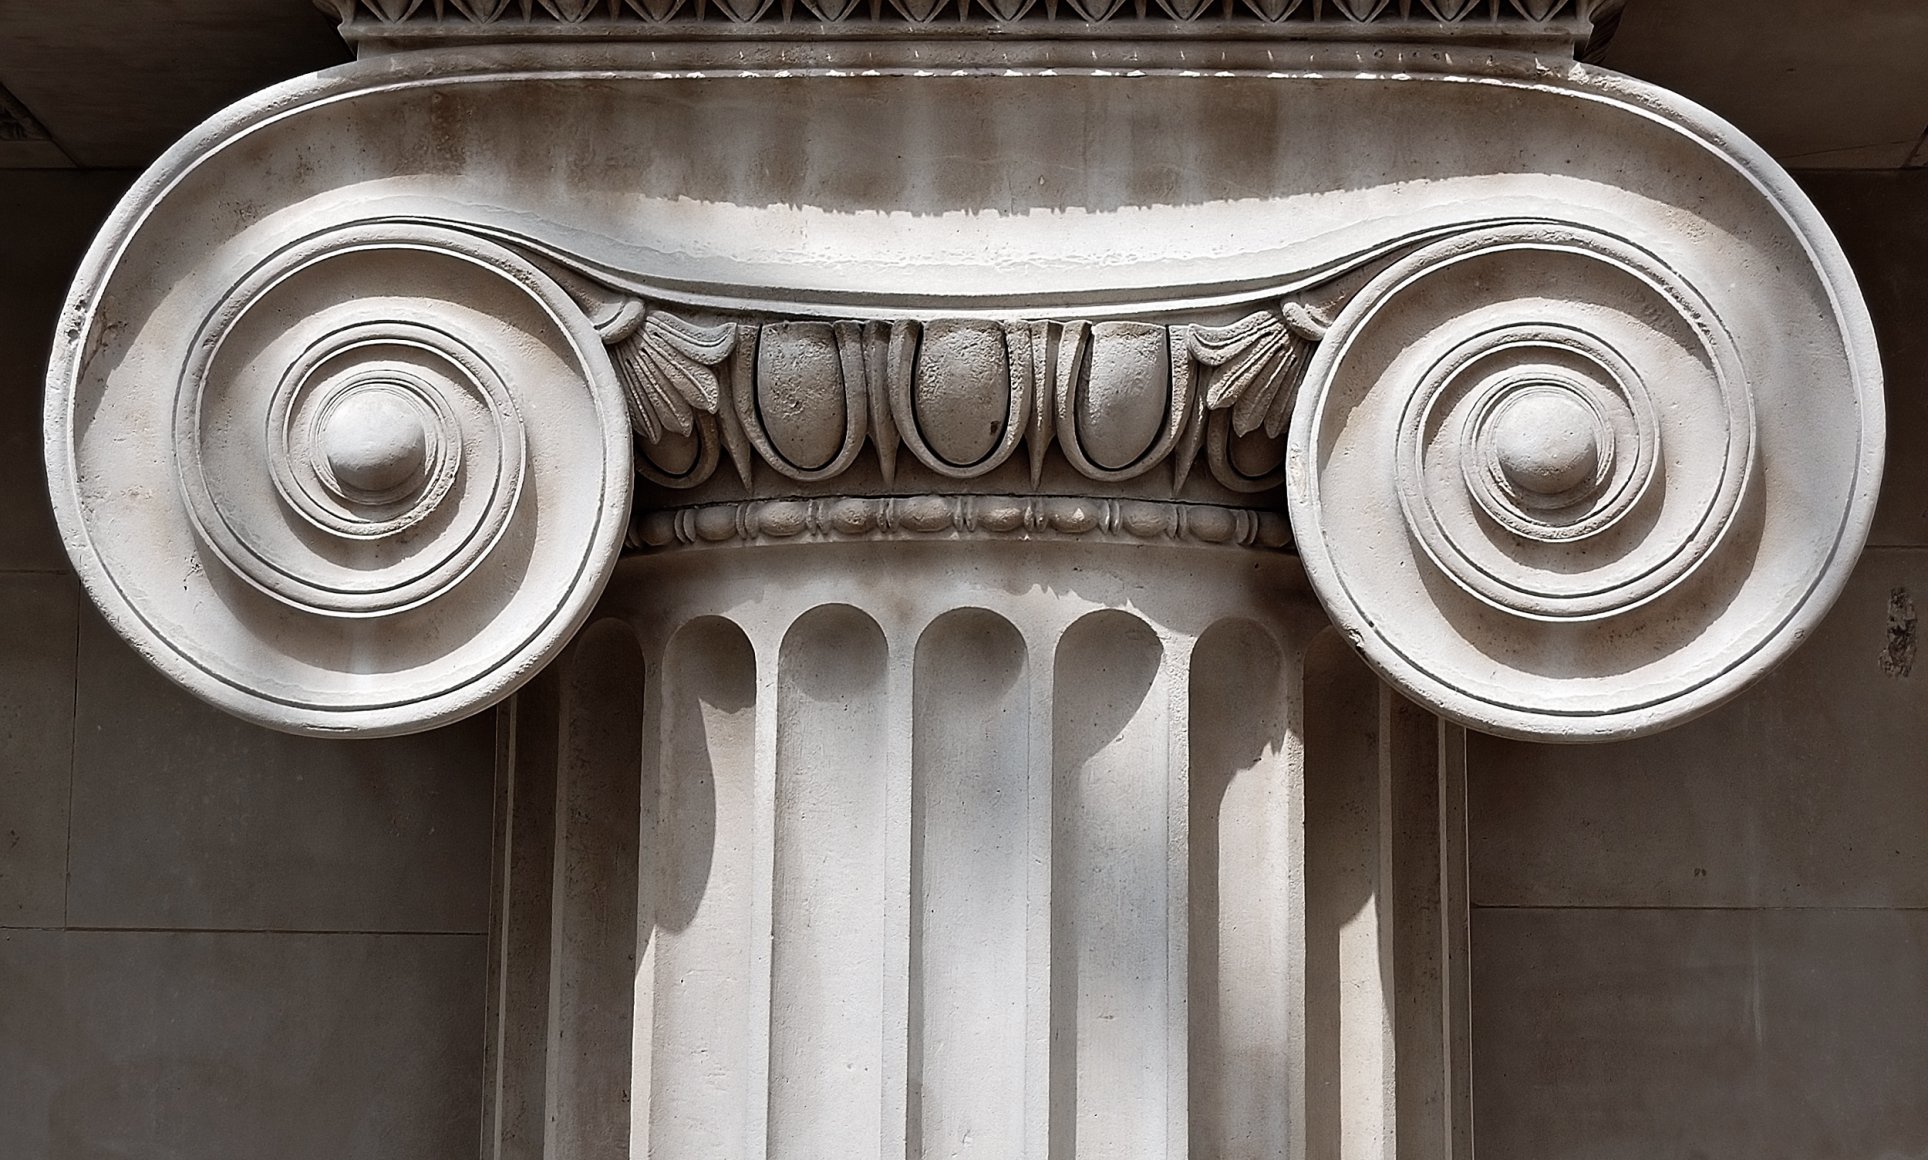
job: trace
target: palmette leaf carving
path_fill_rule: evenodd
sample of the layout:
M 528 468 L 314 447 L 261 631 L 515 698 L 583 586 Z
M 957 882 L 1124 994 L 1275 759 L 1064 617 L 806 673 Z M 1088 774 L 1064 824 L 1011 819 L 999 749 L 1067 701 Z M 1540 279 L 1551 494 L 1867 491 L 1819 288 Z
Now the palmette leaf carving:
M 1295 28 L 1301 24 L 1350 25 L 1371 37 L 1379 24 L 1409 36 L 1411 25 L 1430 19 L 1452 24 L 1481 19 L 1497 33 L 1544 32 L 1547 24 L 1563 17 L 1607 29 L 1622 0 L 1366 0 L 1242 0 L 1229 7 L 1210 0 L 1138 0 L 1132 5 L 1116 0 L 968 0 L 828 0 L 696 0 L 576 0 L 313 0 L 314 4 L 366 38 L 419 25 L 466 23 L 491 27 L 496 34 L 529 32 L 545 36 L 550 28 L 603 21 L 605 31 L 620 31 L 629 22 L 646 25 L 674 20 L 699 24 L 717 22 L 712 7 L 729 23 L 816 21 L 827 25 L 868 18 L 888 24 L 896 17 L 909 26 L 928 24 L 946 15 L 964 23 L 1017 22 L 1042 7 L 1044 19 L 1097 24 L 1148 20 L 1186 24 L 1221 15 L 1229 21 L 1263 23 Z
M 848 19 L 856 13 L 860 6 L 860 0 L 802 0 L 803 6 L 811 13 L 826 23 L 836 23 Z
M 1269 23 L 1278 23 L 1293 15 L 1301 6 L 1304 0 L 1243 0 L 1245 6 L 1261 19 Z
M 1389 0 L 1325 0 L 1328 4 L 1349 19 L 1360 22 L 1370 21 L 1378 17 L 1389 5 Z
M 1198 19 L 1211 6 L 1212 0 L 1158 0 L 1158 6 L 1175 20 L 1188 22 Z
M 1532 20 L 1543 21 L 1550 19 L 1559 8 L 1563 6 L 1566 0 L 1513 0 L 1514 6 L 1524 15 Z
M 1066 0 L 1073 10 L 1086 21 L 1097 23 L 1111 19 L 1123 6 L 1123 0 Z
M 1035 5 L 1035 0 L 981 0 L 984 8 L 997 20 L 1013 21 L 1023 18 Z
M 612 344 L 611 355 L 628 398 L 635 428 L 650 442 L 659 441 L 669 431 L 688 437 L 694 430 L 696 412 L 715 415 L 721 407 L 722 391 L 716 370 L 736 348 L 737 334 L 735 325 L 698 326 L 661 311 L 649 311 L 631 333 Z
M 751 23 L 762 17 L 772 6 L 769 0 L 713 0 L 716 6 L 722 10 L 732 23 Z
M 461 15 L 476 23 L 489 23 L 498 19 L 508 7 L 510 0 L 448 0 L 449 4 Z
M 1189 354 L 1208 371 L 1204 395 L 1207 410 L 1231 409 L 1233 431 L 1242 436 L 1263 428 L 1272 439 L 1281 436 L 1289 422 L 1294 399 L 1313 350 L 1326 326 L 1302 304 L 1283 303 L 1280 313 L 1256 312 L 1226 326 L 1192 326 L 1188 338 Z
M 1428 13 L 1442 20 L 1455 22 L 1470 16 L 1485 0 L 1422 0 Z
M 381 19 L 391 22 L 399 22 L 409 17 L 421 4 L 423 0 L 372 0 L 371 7 Z

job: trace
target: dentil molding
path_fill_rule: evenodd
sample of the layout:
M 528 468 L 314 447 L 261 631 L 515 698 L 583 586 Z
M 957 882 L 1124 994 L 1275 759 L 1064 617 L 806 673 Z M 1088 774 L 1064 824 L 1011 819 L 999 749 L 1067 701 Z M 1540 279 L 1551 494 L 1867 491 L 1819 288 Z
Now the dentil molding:
M 1433 709 L 1489 731 L 1577 740 L 1653 730 L 1722 701 L 1787 654 L 1828 606 L 1865 538 L 1883 451 L 1880 379 L 1865 309 L 1833 238 L 1783 172 L 1731 128 L 1671 95 L 1550 53 L 1228 39 L 1162 45 L 1141 39 L 926 50 L 914 41 L 829 41 L 766 58 L 714 42 L 544 43 L 394 52 L 244 100 L 178 144 L 128 193 L 76 277 L 50 371 L 45 442 L 55 505 L 77 571 L 113 625 L 165 673 L 216 704 L 282 729 L 376 733 L 424 728 L 493 704 L 547 662 L 585 619 L 621 554 L 889 541 L 1130 543 L 1157 552 L 1295 551 L 1329 616 L 1384 675 Z M 343 19 L 383 23 L 685 19 L 651 5 L 360 4 Z M 1594 19 L 1604 5 L 1286 5 L 1285 21 Z
M 751 42 L 843 38 L 1068 38 L 1247 37 L 1269 40 L 1327 40 L 1495 45 L 1595 57 L 1611 37 L 1625 0 L 753 0 L 315 0 L 316 6 L 339 19 L 343 37 L 365 54 L 440 45 L 527 41 L 658 40 L 697 37 Z

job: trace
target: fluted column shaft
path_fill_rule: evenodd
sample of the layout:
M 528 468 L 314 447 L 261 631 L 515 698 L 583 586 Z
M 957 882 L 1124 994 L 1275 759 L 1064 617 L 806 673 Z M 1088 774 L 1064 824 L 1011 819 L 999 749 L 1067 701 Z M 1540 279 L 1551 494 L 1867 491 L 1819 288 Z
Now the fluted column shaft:
M 532 977 L 550 1000 L 539 1053 L 546 1091 L 499 1087 L 495 1154 L 558 1157 L 1307 1157 L 1329 1136 L 1339 1156 L 1395 1156 L 1388 877 L 1395 844 L 1380 687 L 1322 623 L 1291 554 L 1263 550 L 1056 543 L 862 542 L 671 551 L 626 562 L 593 629 L 518 707 L 515 797 L 554 800 L 555 829 L 504 860 L 509 899 L 534 876 L 549 914 L 504 912 L 497 936 L 539 924 L 542 948 L 505 951 L 498 995 Z M 518 1100 L 545 1124 L 542 1146 L 503 1128 Z M 1307 733 L 1308 664 L 1327 722 Z M 634 957 L 611 951 L 615 930 L 634 930 Z M 1307 797 L 1308 737 L 1324 771 Z M 511 1046 L 496 1072 L 517 1071 Z

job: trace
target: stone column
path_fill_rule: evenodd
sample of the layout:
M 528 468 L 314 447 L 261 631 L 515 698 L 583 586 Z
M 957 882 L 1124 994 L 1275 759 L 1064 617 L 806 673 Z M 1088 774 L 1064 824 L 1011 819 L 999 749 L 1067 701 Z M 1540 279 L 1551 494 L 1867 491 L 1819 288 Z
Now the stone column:
M 649 5 L 437 6 L 341 3 L 370 59 L 242 102 L 166 156 L 114 213 L 79 274 L 48 379 L 48 475 L 76 570 L 109 620 L 167 675 L 232 712 L 296 732 L 374 734 L 424 728 L 507 700 L 488 1149 L 494 1157 L 1438 1157 L 1465 1144 L 1462 727 L 1576 742 L 1657 730 L 1727 699 L 1790 652 L 1832 599 L 1864 537 L 1882 460 L 1881 386 L 1865 310 L 1834 242 L 1798 190 L 1753 146 L 1685 101 L 1574 62 L 1599 2 L 1264 5 L 1214 25 L 1193 8 L 1112 26 L 1115 7 L 931 28 L 928 7 L 811 9 L 817 32 Z
M 1463 894 L 1453 729 L 1381 685 L 1324 622 L 1291 555 L 1258 547 L 1088 542 L 1042 535 L 1032 541 L 864 539 L 771 547 L 695 546 L 624 565 L 599 620 L 515 707 L 497 930 L 499 1030 L 489 1143 L 497 1156 L 1442 1156 L 1466 1125 L 1463 1068 Z
M 1304 1072 L 1293 1016 L 1301 1006 L 1299 667 L 1315 620 L 1290 560 L 1244 550 L 1039 541 L 695 549 L 639 564 L 618 576 L 618 600 L 634 603 L 656 696 L 646 697 L 632 1153 L 662 1155 L 874 1156 L 1161 1155 L 1289 1155 Z

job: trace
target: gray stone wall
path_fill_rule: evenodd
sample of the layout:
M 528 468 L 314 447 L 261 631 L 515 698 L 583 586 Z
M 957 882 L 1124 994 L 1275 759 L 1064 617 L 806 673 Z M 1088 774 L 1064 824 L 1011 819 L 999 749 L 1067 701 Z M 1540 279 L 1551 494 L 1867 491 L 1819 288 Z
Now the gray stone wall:
M 190 1160 L 407 1160 L 475 1155 L 480 1112 L 494 749 L 492 714 L 429 735 L 382 741 L 319 741 L 283 736 L 238 722 L 185 695 L 150 670 L 99 620 L 72 577 L 51 520 L 40 461 L 40 393 L 45 360 L 70 274 L 131 173 L 0 170 L 0 728 L 0 1156 L 12 1160 L 181 1157 Z
M 1928 170 L 1805 174 L 1802 182 L 1838 232 L 1869 301 L 1882 344 L 1890 416 L 1889 465 L 1870 547 L 1832 615 L 1792 659 L 1736 703 L 1675 731 L 1640 741 L 1558 748 L 1476 737 L 1470 755 L 1474 1115 L 1480 1160 L 1915 1160 L 1928 1155 L 1928 660 L 1917 656 L 1917 610 L 1928 608 L 1928 333 L 1920 323 L 1928 289 Z

